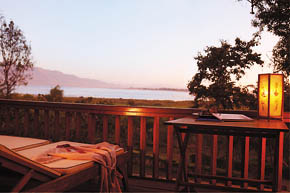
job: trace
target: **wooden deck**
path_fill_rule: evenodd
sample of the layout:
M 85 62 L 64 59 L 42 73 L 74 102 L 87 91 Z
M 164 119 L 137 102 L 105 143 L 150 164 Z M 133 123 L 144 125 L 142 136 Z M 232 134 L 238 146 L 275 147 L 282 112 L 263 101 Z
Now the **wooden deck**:
M 129 184 L 130 192 L 175 192 L 175 183 L 163 180 L 141 179 L 143 178 L 137 177 L 130 177 L 129 180 Z M 89 183 L 86 183 L 68 192 L 95 192 L 97 187 L 93 184 Z M 199 186 L 195 187 L 196 192 L 235 192 L 238 190 L 234 191 L 228 191 L 218 188 L 211 188 L 197 187 Z M 289 183 L 289 180 L 288 182 L 284 182 L 283 189 L 282 187 L 282 192 L 289 192 L 288 189 L 287 185 L 285 185 L 285 183 Z
M 167 181 L 161 180 L 143 179 L 139 177 L 130 177 L 129 180 L 129 186 L 130 192 L 174 192 L 175 190 L 175 183 Z M 0 172 L 1 174 L 5 174 L 4 177 L 0 174 L 0 192 L 10 192 L 14 185 L 20 180 L 22 176 L 17 173 L 2 167 L 0 167 Z M 85 193 L 94 192 L 98 192 L 99 188 L 98 185 L 89 181 L 67 192 L 76 193 L 81 193 L 87 192 Z M 223 192 L 223 191 L 216 189 L 195 188 L 197 192 Z M 120 185 L 122 185 L 121 182 Z
M 150 179 L 147 180 L 138 178 L 130 178 L 129 181 L 129 185 L 131 186 L 130 191 L 135 192 L 175 192 L 175 183 L 158 180 L 154 181 Z M 197 188 L 199 187 L 195 188 L 196 192 L 223 192 L 223 191 L 215 189 Z
M 163 181 L 161 180 L 143 179 L 136 177 L 130 177 L 129 180 L 130 192 L 175 192 L 175 183 Z M 86 183 L 82 185 L 68 192 L 94 192 L 96 188 L 97 187 L 93 184 L 89 183 Z M 198 192 L 226 192 L 216 189 L 215 189 L 195 188 L 197 193 Z
M 129 184 L 130 192 L 175 192 L 175 183 L 163 180 L 143 179 L 139 177 L 130 177 L 129 180 Z M 19 181 L 19 179 L 22 177 L 16 173 L 11 171 L 4 168 L 0 168 L 0 172 L 5 174 L 5 178 L 0 178 L 0 192 L 10 192 L 12 187 L 17 183 L 17 177 Z M 67 192 L 75 193 L 86 192 L 86 193 L 93 192 L 97 192 L 98 190 L 98 185 L 95 184 L 91 182 L 87 182 Z M 227 192 L 227 191 L 215 188 L 210 189 L 206 188 L 197 187 L 195 188 L 196 192 Z M 282 192 L 288 192 L 285 186 L 283 186 L 283 188 Z M 284 184 L 286 183 L 285 181 Z

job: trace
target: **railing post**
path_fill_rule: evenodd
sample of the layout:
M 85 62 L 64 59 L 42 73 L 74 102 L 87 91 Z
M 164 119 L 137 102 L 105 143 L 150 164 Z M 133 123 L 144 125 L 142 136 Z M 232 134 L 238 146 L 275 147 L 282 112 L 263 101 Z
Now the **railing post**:
M 141 117 L 140 126 L 140 176 L 143 177 L 145 176 L 145 160 L 146 144 L 146 119 L 145 117 Z
M 128 175 L 132 176 L 133 170 L 133 117 L 129 116 L 128 117 L 128 134 L 127 147 L 129 154 L 128 171 Z
M 120 144 L 120 116 L 116 116 L 115 119 L 115 142 L 116 144 Z
M 66 140 L 69 140 L 70 139 L 70 135 L 71 123 L 71 113 L 70 112 L 66 112 L 65 114 L 66 118 L 66 127 L 65 136 Z
M 174 129 L 172 125 L 168 125 L 170 126 L 167 126 L 167 179 L 170 180 L 172 179 L 172 166 L 173 150 L 173 135 Z M 170 116 L 169 120 L 173 120 L 175 118 L 171 117 Z
M 259 140 L 260 143 L 258 155 L 258 164 L 259 170 L 258 177 L 260 180 L 264 180 L 265 174 L 265 168 L 266 152 L 266 139 L 265 137 L 261 137 Z M 260 184 L 258 187 L 259 190 L 263 191 L 264 189 L 264 184 Z
M 218 143 L 218 137 L 217 135 L 213 135 L 212 138 L 212 150 L 211 154 L 212 152 L 211 158 L 212 156 L 211 163 L 211 175 L 215 176 L 216 174 L 217 157 L 217 151 L 218 147 L 217 149 Z M 216 184 L 216 180 L 211 180 L 212 185 L 213 184 Z
M 39 109 L 35 109 L 34 112 L 34 125 L 33 123 L 34 127 L 34 136 L 38 136 L 40 134 L 39 121 Z
M 95 114 L 91 113 L 89 113 L 88 116 L 88 139 L 90 142 L 90 143 L 94 144 L 95 142 L 95 129 L 96 125 Z
M 196 174 L 197 174 L 201 175 L 202 173 L 202 149 L 203 139 L 203 135 L 201 134 L 197 134 L 196 137 L 197 141 L 196 148 L 196 155 L 195 166 L 195 170 Z M 202 179 L 198 178 L 196 179 L 199 184 L 201 180 Z
M 46 109 L 44 112 L 44 134 L 45 138 L 47 138 L 48 140 L 49 136 L 49 110 Z
M 17 108 L 15 108 L 14 113 L 15 117 L 14 126 L 16 128 L 17 132 L 15 132 L 19 135 L 21 135 L 20 126 L 19 113 L 19 109 Z
M 153 134 L 153 178 L 157 179 L 159 176 L 159 117 L 154 117 L 154 121 Z
M 230 178 L 232 177 L 232 168 L 233 152 L 233 136 L 228 136 L 228 143 L 227 158 L 227 177 Z M 232 187 L 232 183 L 231 181 L 227 181 L 226 184 L 226 185 L 230 187 L 231 185 Z
M 275 139 L 275 146 L 274 163 L 274 171 L 273 178 L 274 176 L 273 192 L 277 192 L 281 191 L 282 187 L 282 177 L 283 159 L 283 148 L 284 136 L 284 132 L 279 132 Z
M 0 105 L 0 132 L 4 127 L 5 122 L 4 117 L 4 111 L 5 113 L 4 106 L 6 105 Z
M 55 113 L 55 129 L 54 129 L 56 136 L 57 139 L 60 139 L 61 135 L 60 137 L 61 132 L 60 123 L 60 117 L 59 116 L 60 114 L 58 110 L 56 110 Z
M 76 112 L 75 117 L 75 126 L 76 132 L 75 130 L 76 134 L 75 132 L 76 138 L 77 139 L 81 138 L 80 137 L 80 133 L 81 123 L 81 113 L 80 112 Z
M 28 136 L 29 128 L 29 109 L 25 109 L 24 112 L 24 136 Z
M 104 141 L 108 141 L 108 116 L 106 115 L 104 115 L 102 119 L 103 121 L 103 139 Z
M 6 109 L 5 118 L 5 129 L 9 130 L 9 129 L 11 125 L 10 120 L 10 116 L 9 114 L 10 110 L 10 109 L 7 105 Z
M 242 162 L 241 177 L 247 179 L 248 179 L 248 175 L 249 161 L 249 142 L 250 144 L 249 138 L 250 137 L 246 136 L 243 141 L 242 146 Z M 248 188 L 248 184 L 249 183 L 245 182 L 241 184 L 241 187 L 246 188 Z

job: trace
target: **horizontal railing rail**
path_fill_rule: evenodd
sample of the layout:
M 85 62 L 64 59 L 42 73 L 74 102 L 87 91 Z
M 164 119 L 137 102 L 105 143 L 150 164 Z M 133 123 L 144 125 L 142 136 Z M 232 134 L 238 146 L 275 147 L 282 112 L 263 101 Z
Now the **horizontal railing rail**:
M 135 106 L 124 106 L 49 102 L 0 99 L 0 134 L 10 134 L 34 137 L 40 137 L 56 141 L 59 140 L 71 140 L 83 142 L 95 143 L 101 140 L 119 144 L 128 150 L 130 157 L 128 165 L 128 169 L 129 175 L 137 176 L 146 178 L 159 179 L 174 180 L 176 176 L 177 164 L 179 159 L 179 155 L 173 127 L 163 125 L 164 121 L 171 120 L 181 117 L 192 116 L 192 113 L 200 112 L 200 109 L 188 108 L 137 107 Z M 189 150 L 187 158 L 195 163 L 193 164 L 189 161 L 187 165 L 194 168 L 195 173 L 190 175 L 200 178 L 195 183 L 204 184 L 205 178 L 210 186 L 218 186 L 222 181 L 222 186 L 231 188 L 236 187 L 250 190 L 253 185 L 257 191 L 261 191 L 271 188 L 271 182 L 267 179 L 266 162 L 266 138 L 258 137 L 258 140 L 252 140 L 258 145 L 257 156 L 254 156 L 258 174 L 256 180 L 249 176 L 249 157 L 251 150 L 250 141 L 250 137 L 244 136 L 240 136 L 241 139 L 231 136 L 224 138 L 215 135 L 208 137 L 209 141 L 205 142 L 202 134 L 196 134 L 194 138 L 190 140 L 194 141 L 192 147 L 197 151 Z M 237 173 L 234 169 L 238 155 L 234 155 L 234 148 L 237 142 L 241 147 L 241 161 L 239 162 L 241 173 Z M 232 113 L 241 113 L 256 118 L 257 111 L 226 111 Z M 285 121 L 289 120 L 289 113 L 285 113 Z M 218 152 L 221 143 L 225 149 Z M 219 165 L 226 166 L 222 170 Z M 204 169 L 205 173 L 201 174 Z M 211 147 L 203 147 L 206 145 Z

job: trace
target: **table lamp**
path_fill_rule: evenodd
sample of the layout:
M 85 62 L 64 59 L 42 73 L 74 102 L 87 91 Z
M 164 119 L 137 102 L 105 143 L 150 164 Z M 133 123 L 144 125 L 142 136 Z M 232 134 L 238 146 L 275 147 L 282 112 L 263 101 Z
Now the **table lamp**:
M 284 87 L 283 89 L 284 82 L 283 75 L 281 74 L 259 74 L 258 81 L 258 117 L 260 118 L 275 119 L 282 119 L 283 114 L 284 92 Z

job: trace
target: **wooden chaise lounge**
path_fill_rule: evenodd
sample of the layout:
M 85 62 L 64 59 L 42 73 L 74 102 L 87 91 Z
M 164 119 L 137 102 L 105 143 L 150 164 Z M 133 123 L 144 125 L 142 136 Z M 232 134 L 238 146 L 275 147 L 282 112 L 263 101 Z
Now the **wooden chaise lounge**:
M 0 144 L 1 144 L 14 151 L 18 151 L 26 149 L 28 149 L 44 145 L 49 144 L 50 142 L 49 140 L 33 138 L 25 137 L 12 136 L 4 135 L 0 135 Z
M 60 141 L 62 142 L 52 143 L 18 151 L 14 151 L 0 143 L 0 162 L 1 166 L 20 174 L 22 176 L 12 189 L 11 192 L 59 192 L 68 191 L 77 186 L 85 182 L 90 180 L 94 181 L 98 180 L 100 172 L 100 165 L 92 161 L 86 160 L 71 160 L 63 159 L 47 164 L 41 164 L 34 161 L 31 158 L 40 154 L 51 148 L 58 146 L 56 145 L 69 144 L 75 146 L 84 144 L 66 141 Z M 124 191 L 128 191 L 128 183 L 126 163 L 127 161 L 128 153 L 121 148 L 117 152 L 117 168 L 124 177 L 122 179 Z

